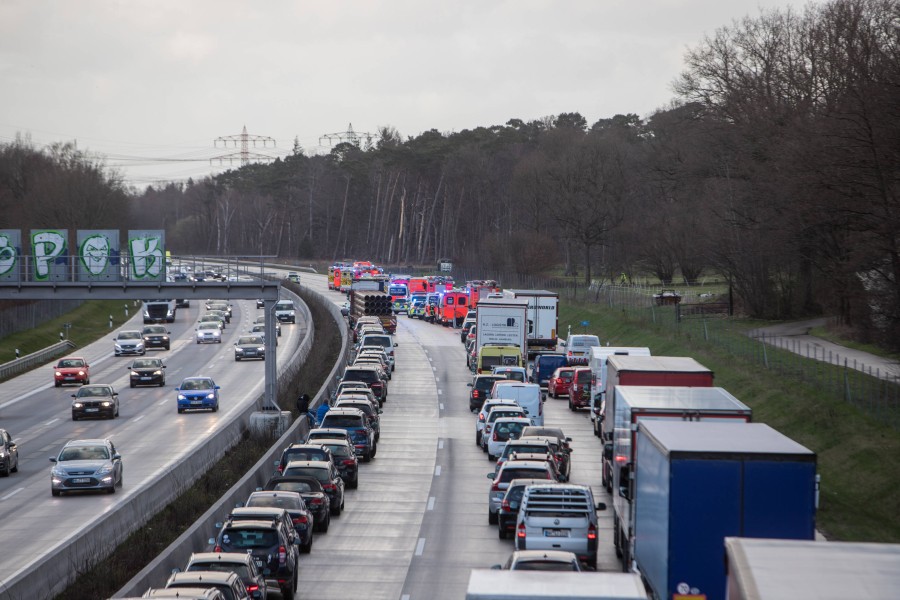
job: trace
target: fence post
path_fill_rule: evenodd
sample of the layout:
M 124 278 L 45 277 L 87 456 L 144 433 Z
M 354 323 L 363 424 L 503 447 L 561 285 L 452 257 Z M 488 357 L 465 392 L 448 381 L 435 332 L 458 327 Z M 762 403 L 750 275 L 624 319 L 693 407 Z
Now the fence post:
M 763 354 L 763 358 L 766 369 L 769 369 L 769 365 L 765 340 L 765 333 L 763 333 L 761 337 L 761 341 Z

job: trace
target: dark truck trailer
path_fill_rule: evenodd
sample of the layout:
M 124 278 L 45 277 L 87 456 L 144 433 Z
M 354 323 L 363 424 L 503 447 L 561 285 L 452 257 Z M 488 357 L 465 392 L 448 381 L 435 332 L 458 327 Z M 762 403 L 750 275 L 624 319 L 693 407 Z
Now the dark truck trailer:
M 170 323 L 174 322 L 176 311 L 176 303 L 174 299 L 169 300 L 164 299 L 160 300 L 143 300 L 143 320 L 144 324 L 161 323 L 166 322 Z
M 816 454 L 765 424 L 664 421 L 647 420 L 638 424 L 633 485 L 628 492 L 634 504 L 634 565 L 647 583 L 655 598 L 677 598 L 680 594 L 710 600 L 724 600 L 726 596 L 725 537 L 738 537 L 813 540 L 815 535 Z

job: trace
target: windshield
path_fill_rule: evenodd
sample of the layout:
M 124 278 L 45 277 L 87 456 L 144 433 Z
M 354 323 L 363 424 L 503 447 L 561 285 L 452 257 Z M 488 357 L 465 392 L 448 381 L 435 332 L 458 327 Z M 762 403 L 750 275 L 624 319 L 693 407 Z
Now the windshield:
M 326 446 L 331 452 L 334 456 L 339 457 L 349 457 L 352 453 L 349 447 L 345 444 L 327 444 Z
M 329 473 L 326 469 L 313 467 L 305 467 L 301 466 L 299 467 L 290 467 L 285 470 L 285 476 L 300 476 L 313 477 L 321 483 L 329 483 L 330 481 Z
M 296 510 L 301 508 L 300 504 L 302 500 L 298 496 L 276 495 L 257 495 L 253 494 L 247 499 L 246 507 L 263 507 L 282 508 L 288 510 Z
M 109 453 L 107 448 L 102 446 L 74 446 L 65 448 L 58 457 L 58 461 L 85 460 L 109 460 Z
M 367 383 L 375 382 L 379 380 L 377 373 L 373 370 L 365 369 L 346 369 L 343 380 L 346 381 L 361 381 Z
M 333 427 L 344 428 L 348 427 L 355 428 L 363 427 L 360 416 L 348 415 L 328 415 L 327 412 L 321 424 L 322 427 Z
M 587 384 L 591 382 L 591 377 L 592 373 L 588 369 L 583 371 L 578 371 L 575 379 L 577 383 L 582 384 Z
M 310 493 L 318 490 L 314 489 L 314 486 L 308 482 L 287 481 L 289 482 L 281 482 L 277 483 L 273 486 L 273 490 L 278 491 L 290 491 L 300 493 Z
M 141 334 L 136 331 L 124 331 L 119 333 L 118 338 L 121 339 L 141 339 Z
M 61 368 L 79 368 L 84 366 L 84 361 L 80 359 L 70 359 L 66 360 L 61 360 L 58 366 Z
M 250 580 L 252 576 L 246 564 L 233 562 L 218 561 L 202 562 L 198 561 L 193 563 L 188 567 L 187 571 L 209 571 L 226 573 L 233 572 L 242 580 Z
M 278 537 L 275 531 L 269 530 L 239 529 L 230 529 L 222 533 L 222 547 L 227 550 L 234 549 L 242 549 L 265 548 L 275 546 L 278 542 Z
M 329 460 L 330 458 L 324 450 L 320 448 L 290 448 L 285 451 L 282 460 L 282 464 L 286 464 L 291 461 L 296 460 Z
M 550 472 L 545 468 L 526 468 L 517 467 L 513 468 L 502 468 L 499 479 L 496 481 L 507 482 L 520 478 L 525 479 L 550 479 Z
M 212 389 L 213 386 L 211 380 L 201 379 L 196 379 L 192 380 L 191 379 L 183 381 L 180 387 L 183 390 L 197 390 Z
M 292 301 L 280 301 L 276 303 L 275 308 L 276 311 L 280 311 L 293 310 L 294 306 Z
M 530 560 L 517 562 L 514 567 L 514 570 L 539 571 L 579 571 L 574 562 L 566 562 L 546 560 Z
M 481 391 L 487 391 L 492 389 L 494 382 L 506 379 L 502 377 L 478 377 L 475 382 L 474 389 Z

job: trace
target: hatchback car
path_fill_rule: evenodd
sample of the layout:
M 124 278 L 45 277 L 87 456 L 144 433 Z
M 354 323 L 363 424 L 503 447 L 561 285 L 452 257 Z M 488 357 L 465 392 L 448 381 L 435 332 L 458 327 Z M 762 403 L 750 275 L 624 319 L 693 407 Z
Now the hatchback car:
M 388 389 L 387 384 L 382 378 L 380 369 L 373 366 L 353 366 L 346 368 L 341 381 L 359 381 L 367 384 L 374 394 L 380 403 L 386 402 Z
M 214 552 L 245 552 L 252 555 L 257 567 L 263 571 L 268 586 L 280 588 L 283 598 L 294 598 L 298 574 L 298 564 L 295 553 L 291 548 L 291 535 L 278 520 L 257 521 L 247 520 L 224 523 L 216 539 L 212 540 Z
M 488 504 L 488 524 L 497 524 L 499 508 L 510 481 L 514 479 L 543 479 L 550 482 L 554 482 L 554 471 L 546 461 L 506 461 L 497 473 L 492 472 L 487 474 L 487 478 L 491 479 L 493 483 L 489 491 Z
M 280 322 L 276 319 L 274 323 L 275 324 L 276 336 L 280 337 L 282 335 Z M 255 324 L 260 324 L 265 325 L 266 319 L 265 315 L 260 315 L 255 319 Z
M 288 477 L 279 475 L 271 477 L 263 488 L 268 491 L 286 491 L 298 493 L 303 499 L 308 509 L 313 515 L 315 531 L 327 532 L 329 528 L 331 515 L 330 498 L 323 488 L 321 483 L 314 477 L 308 476 L 292 476 Z
M 245 335 L 239 337 L 235 343 L 234 354 L 234 359 L 236 362 L 247 359 L 256 359 L 265 360 L 265 343 L 263 337 L 255 335 Z
M 495 381 L 502 381 L 506 379 L 503 376 L 490 374 L 481 374 L 475 376 L 472 382 L 466 385 L 471 388 L 469 400 L 469 405 L 470 411 L 475 412 L 481 409 L 484 402 L 490 395 L 490 391 Z
M 591 348 L 601 346 L 598 336 L 585 334 L 574 334 L 569 336 L 563 345 L 569 366 L 580 365 L 587 365 L 591 355 Z
M 291 461 L 285 467 L 283 477 L 303 476 L 315 478 L 321 485 L 324 492 L 329 496 L 331 507 L 331 514 L 335 516 L 340 515 L 344 508 L 344 493 L 345 485 L 338 471 L 333 463 L 324 461 Z
M 276 471 L 276 475 L 281 475 L 289 462 L 294 461 L 324 461 L 334 463 L 333 457 L 330 450 L 317 443 L 299 443 L 297 444 L 291 444 L 284 449 L 279 460 L 275 461 Z
M 177 396 L 177 407 L 178 413 L 182 413 L 186 410 L 208 409 L 213 412 L 217 412 L 219 407 L 219 387 L 211 377 L 188 377 L 182 381 L 181 385 L 175 389 Z
M 165 372 L 166 367 L 163 363 L 162 359 L 156 358 L 145 358 L 136 358 L 128 368 L 131 371 L 130 376 L 130 387 L 133 388 L 139 385 L 149 385 L 164 386 L 166 381 Z
M 142 334 L 145 348 L 162 348 L 166 350 L 170 350 L 170 333 L 163 325 L 148 325 L 143 327 Z
M 348 430 L 341 428 L 335 428 L 319 427 L 309 431 L 306 438 L 306 443 L 319 443 L 319 440 L 326 439 L 345 439 L 352 445 L 353 443 L 351 434 Z
M 55 387 L 59 387 L 64 384 L 76 383 L 77 384 L 90 384 L 90 369 L 89 365 L 85 359 L 81 357 L 67 357 L 60 359 L 54 368 L 54 381 Z
M 219 552 L 221 553 L 207 552 L 192 554 L 183 572 L 210 571 L 229 573 L 233 572 L 240 578 L 250 596 L 258 600 L 267 600 L 267 586 L 264 577 L 254 561 L 252 556 L 246 553 Z
M 121 457 L 116 450 L 112 441 L 108 439 L 86 439 L 71 441 L 65 444 L 58 454 L 50 457 L 50 461 L 55 463 L 50 472 L 52 496 L 60 496 L 63 492 L 92 490 L 100 490 L 115 494 L 116 488 L 123 486 L 123 467 Z
M 261 337 L 265 343 L 265 324 L 253 324 L 248 332 L 252 335 Z M 276 347 L 278 344 L 277 335 L 275 341 Z
M 223 316 L 216 314 L 207 313 L 201 316 L 198 321 L 199 324 L 206 323 L 215 323 L 221 330 L 225 330 L 225 321 Z
M 11 435 L 5 430 L 0 428 L 0 476 L 6 477 L 13 473 L 18 471 L 19 460 L 17 444 L 13 441 Z
M 562 395 L 568 396 L 573 379 L 575 369 L 572 367 L 562 367 L 555 370 L 549 379 L 547 385 L 547 395 L 551 398 L 557 399 Z
M 359 481 L 359 463 L 352 443 L 346 439 L 326 439 L 318 439 L 317 442 L 330 451 L 336 466 L 347 487 L 351 489 L 357 489 Z
M 530 425 L 530 420 L 526 417 L 501 417 L 494 422 L 487 443 L 488 460 L 494 460 L 503 451 L 503 447 L 507 441 L 517 439 L 524 427 Z
M 502 498 L 497 516 L 498 532 L 499 539 L 507 539 L 515 531 L 519 509 L 525 488 L 530 485 L 535 484 L 547 483 L 547 481 L 542 479 L 514 479 L 508 483 L 507 489 Z
M 280 508 L 286 510 L 290 516 L 302 553 L 309 553 L 313 545 L 313 539 L 314 519 L 312 513 L 308 510 L 302 497 L 298 492 L 280 491 L 254 491 L 248 498 L 245 506 L 249 508 L 262 507 Z
M 221 328 L 217 322 L 201 322 L 196 329 L 196 344 L 207 343 L 221 343 L 222 337 L 222 332 Z
M 485 401 L 480 410 L 475 425 L 475 439 L 476 445 L 482 446 L 482 436 L 484 432 L 487 416 L 491 409 L 497 406 L 502 405 L 514 407 L 518 406 L 514 400 L 506 399 L 491 399 L 486 401 Z
M 500 366 L 494 366 L 492 369 L 492 374 L 499 375 L 509 380 L 517 381 L 523 383 L 527 381 L 527 375 L 526 368 L 522 367 Z
M 492 438 L 492 433 L 494 422 L 501 418 L 510 417 L 518 417 L 527 418 L 527 414 L 524 409 L 516 404 L 510 405 L 505 405 L 501 404 L 493 407 L 489 410 L 486 416 L 482 433 L 481 442 L 481 447 L 484 452 L 488 452 L 488 443 Z
M 112 386 L 107 384 L 90 384 L 81 387 L 77 393 L 71 395 L 73 399 L 72 404 L 72 420 L 76 421 L 82 418 L 98 417 L 111 419 L 119 416 L 119 403 L 118 394 Z
M 248 600 L 250 595 L 243 582 L 237 574 L 232 572 L 208 571 L 187 572 L 173 573 L 169 578 L 166 584 L 166 589 L 174 589 L 183 590 L 187 588 L 212 588 L 222 593 L 225 600 Z
M 232 315 L 232 305 L 225 301 L 215 300 L 207 300 L 205 307 L 207 311 L 220 311 L 224 314 L 227 323 L 230 323 Z
M 356 454 L 362 457 L 364 462 L 369 462 L 377 454 L 377 446 L 374 436 L 374 431 L 368 423 L 368 417 L 361 411 L 355 408 L 331 408 L 324 416 L 320 425 L 325 428 L 334 428 L 345 429 L 350 435 Z
M 366 415 L 368 423 L 374 433 L 374 440 L 376 444 L 380 439 L 380 416 L 383 411 L 377 403 L 372 403 L 367 397 L 363 396 L 353 397 L 355 396 L 343 394 L 337 398 L 334 408 L 355 408 L 361 411 Z
M 114 339 L 114 352 L 115 356 L 130 355 L 144 355 L 146 350 L 141 331 L 135 330 L 121 330 Z
M 522 550 L 513 552 L 509 559 L 502 565 L 496 565 L 491 568 L 507 570 L 582 572 L 582 568 L 578 557 L 572 552 L 553 550 Z

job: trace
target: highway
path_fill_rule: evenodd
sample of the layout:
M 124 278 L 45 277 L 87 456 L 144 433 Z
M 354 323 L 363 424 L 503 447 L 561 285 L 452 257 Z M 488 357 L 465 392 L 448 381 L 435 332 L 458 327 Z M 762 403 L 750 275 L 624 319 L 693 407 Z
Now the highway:
M 328 533 L 317 537 L 313 552 L 302 559 L 298 597 L 321 600 L 355 598 L 406 600 L 457 599 L 464 597 L 470 570 L 504 562 L 513 549 L 513 541 L 499 539 L 496 526 L 487 524 L 487 497 L 491 482 L 486 476 L 495 466 L 474 443 L 474 415 L 468 411 L 468 384 L 471 380 L 457 331 L 399 315 L 395 371 L 382 417 L 382 431 L 376 459 L 361 466 L 359 490 L 348 490 L 345 514 L 333 521 Z M 545 424 L 561 427 L 573 439 L 572 482 L 592 485 L 597 501 L 607 503 L 609 509 L 601 514 L 599 570 L 619 571 L 621 567 L 612 545 L 612 502 L 600 484 L 600 441 L 593 436 L 587 412 L 571 413 L 565 400 L 549 400 L 545 404 Z M 326 289 L 325 277 L 302 274 L 301 282 L 341 304 L 345 296 Z
M 248 331 L 259 313 L 252 300 L 234 302 L 233 319 L 224 331 L 222 344 L 195 344 L 193 335 L 198 317 L 205 310 L 201 302 L 191 301 L 191 307 L 179 309 L 174 323 L 168 324 L 172 337 L 171 351 L 149 349 L 146 355 L 162 357 L 167 365 L 165 387 L 129 388 L 129 366 L 133 358 L 113 356 L 113 331 L 97 342 L 73 351 L 70 355 L 86 357 L 91 366 L 91 383 L 109 383 L 119 392 L 120 417 L 113 420 L 90 420 L 72 421 L 70 403 L 77 386 L 54 387 L 52 366 L 43 367 L 0 385 L 0 427 L 8 430 L 19 447 L 20 471 L 0 480 L 0 538 L 17 546 L 0 554 L 0 578 L 3 583 L 34 568 L 36 562 L 110 511 L 130 501 L 137 491 L 162 475 L 161 484 L 181 488 L 185 484 L 164 476 L 174 464 L 197 450 L 210 433 L 217 430 L 263 393 L 263 361 L 233 361 L 233 344 L 237 336 Z M 111 438 L 122 455 L 125 485 L 113 495 L 97 493 L 51 497 L 49 474 L 52 465 L 49 461 L 69 439 Z M 219 413 L 176 413 L 174 389 L 185 376 L 210 375 L 221 385 Z M 306 323 L 284 326 L 278 349 L 279 365 L 305 335 Z M 122 329 L 140 329 L 143 323 L 137 314 Z M 34 597 L 46 597 L 48 590 L 35 590 Z M 71 570 L 80 570 L 85 565 L 72 565 Z

